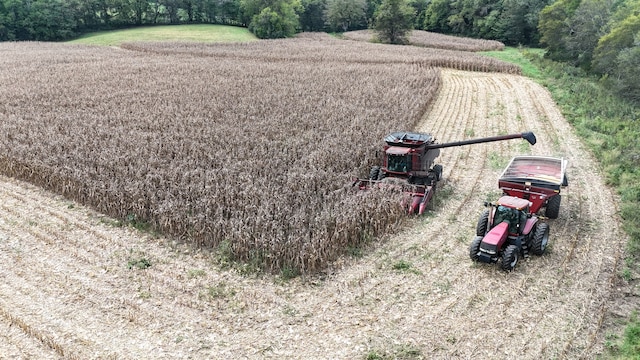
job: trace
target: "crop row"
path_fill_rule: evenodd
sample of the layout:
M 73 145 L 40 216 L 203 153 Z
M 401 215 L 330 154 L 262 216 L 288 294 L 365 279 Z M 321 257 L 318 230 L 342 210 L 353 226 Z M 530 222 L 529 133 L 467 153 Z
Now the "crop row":
M 145 223 L 166 234 L 205 247 L 228 246 L 232 256 L 270 270 L 290 268 L 303 273 L 320 270 L 346 250 L 396 226 L 403 218 L 396 193 L 379 191 L 362 194 L 350 188 L 351 177 L 366 174 L 370 166 L 378 162 L 377 153 L 386 132 L 413 128 L 438 90 L 440 82 L 438 69 L 424 65 L 430 61 L 424 49 L 391 50 L 386 46 L 312 36 L 295 39 L 219 45 L 172 43 L 129 44 L 129 50 L 44 43 L 0 43 L 0 96 L 0 172 L 32 182 L 115 217 Z
M 123 44 L 124 48 L 135 51 L 173 55 L 178 54 L 216 58 L 255 59 L 286 62 L 301 61 L 307 63 L 324 63 L 331 62 L 369 64 L 383 64 L 400 63 L 413 64 L 419 67 L 443 67 L 469 71 L 498 72 L 514 74 L 520 74 L 521 70 L 519 66 L 471 52 L 414 46 L 402 46 L 370 43 L 362 41 L 340 40 L 323 33 L 301 33 L 297 38 L 287 39 L 266 40 L 257 42 L 214 44 L 200 43 L 202 44 L 166 42 L 131 43 Z M 479 42 L 481 40 L 466 39 L 466 41 Z

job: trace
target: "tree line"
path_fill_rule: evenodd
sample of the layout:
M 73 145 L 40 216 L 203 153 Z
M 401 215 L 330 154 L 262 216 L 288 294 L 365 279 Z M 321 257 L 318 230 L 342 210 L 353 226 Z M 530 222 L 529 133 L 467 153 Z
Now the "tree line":
M 289 37 L 300 31 L 342 32 L 371 28 L 376 29 L 381 41 L 395 43 L 406 42 L 406 33 L 412 29 L 479 38 L 497 40 L 509 45 L 540 46 L 546 48 L 548 57 L 554 60 L 568 62 L 588 72 L 602 76 L 628 98 L 640 101 L 640 43 L 640 0 L 193 0 L 0 0 L 0 41 L 19 41 L 26 40 L 49 41 L 67 40 L 86 32 L 136 26 L 202 23 L 233 25 L 246 27 L 259 38 Z
M 403 15 L 398 19 L 401 28 L 407 25 L 413 29 L 426 30 L 502 41 L 508 44 L 535 45 L 539 38 L 537 29 L 538 13 L 552 0 L 332 0 L 77 0 L 0 0 L 0 40 L 27 40 L 50 41 L 66 40 L 86 32 L 144 25 L 203 23 L 234 25 L 247 27 L 259 37 L 288 37 L 300 31 L 319 31 L 340 32 L 370 28 L 374 27 L 376 16 L 385 11 Z M 391 27 L 396 23 L 387 23 Z

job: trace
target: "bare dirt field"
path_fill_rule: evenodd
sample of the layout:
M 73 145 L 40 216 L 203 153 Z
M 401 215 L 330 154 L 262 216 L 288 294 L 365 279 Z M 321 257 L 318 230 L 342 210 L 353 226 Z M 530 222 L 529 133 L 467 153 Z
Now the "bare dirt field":
M 24 183 L 0 176 L 0 357 L 20 359 L 131 359 L 222 358 L 363 359 L 372 354 L 401 358 L 558 359 L 592 358 L 603 352 L 607 320 L 616 309 L 616 274 L 626 241 L 619 224 L 614 194 L 604 185 L 596 164 L 559 112 L 546 90 L 522 76 L 444 70 L 441 93 L 416 130 L 431 132 L 442 142 L 530 130 L 536 134 L 539 142 L 531 148 L 521 140 L 443 149 L 438 162 L 444 165 L 444 176 L 434 209 L 428 215 L 409 222 L 409 226 L 363 250 L 363 257 L 341 259 L 324 276 L 298 278 L 286 281 L 270 276 L 241 275 L 235 270 L 219 270 L 213 254 L 113 225 L 113 221 L 88 209 Z M 472 264 L 467 252 L 483 202 L 498 197 L 497 178 L 511 156 L 523 153 L 563 157 L 569 160 L 569 187 L 564 190 L 559 219 L 550 221 L 552 239 L 547 254 L 521 262 L 511 274 L 492 266 Z

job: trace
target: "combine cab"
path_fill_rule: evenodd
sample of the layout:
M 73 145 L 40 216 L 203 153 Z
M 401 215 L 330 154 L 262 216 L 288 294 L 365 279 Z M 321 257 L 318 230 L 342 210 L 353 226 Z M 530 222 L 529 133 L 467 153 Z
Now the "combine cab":
M 385 137 L 383 165 L 372 167 L 368 179 L 355 179 L 353 183 L 363 190 L 379 185 L 400 187 L 407 194 L 403 203 L 407 208 L 409 214 L 421 214 L 425 211 L 428 204 L 435 192 L 437 182 L 441 179 L 443 169 L 442 165 L 434 164 L 435 159 L 439 156 L 441 148 L 521 138 L 525 139 L 533 146 L 536 142 L 535 136 L 532 132 L 475 139 L 441 144 L 437 144 L 432 134 L 408 132 L 394 132 Z
M 502 269 L 506 271 L 512 271 L 522 256 L 527 256 L 531 253 L 541 255 L 545 252 L 549 237 L 549 226 L 531 212 L 531 204 L 528 200 L 511 196 L 503 196 L 495 203 L 486 203 L 485 205 L 490 208 L 481 215 L 476 228 L 476 235 L 470 246 L 470 259 L 475 262 L 494 263 L 499 262 Z

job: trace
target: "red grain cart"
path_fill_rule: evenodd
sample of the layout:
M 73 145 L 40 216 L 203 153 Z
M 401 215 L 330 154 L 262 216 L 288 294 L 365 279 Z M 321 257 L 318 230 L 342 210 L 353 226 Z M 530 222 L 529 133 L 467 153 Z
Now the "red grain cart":
M 538 156 L 518 156 L 513 158 L 503 172 L 499 179 L 499 187 L 505 195 L 516 197 L 528 200 L 531 204 L 530 209 L 530 213 L 538 213 L 541 208 L 545 208 L 545 216 L 552 219 L 556 219 L 559 214 L 561 199 L 560 191 L 562 187 L 568 186 L 568 182 L 565 171 L 566 171 L 567 161 L 561 158 Z

